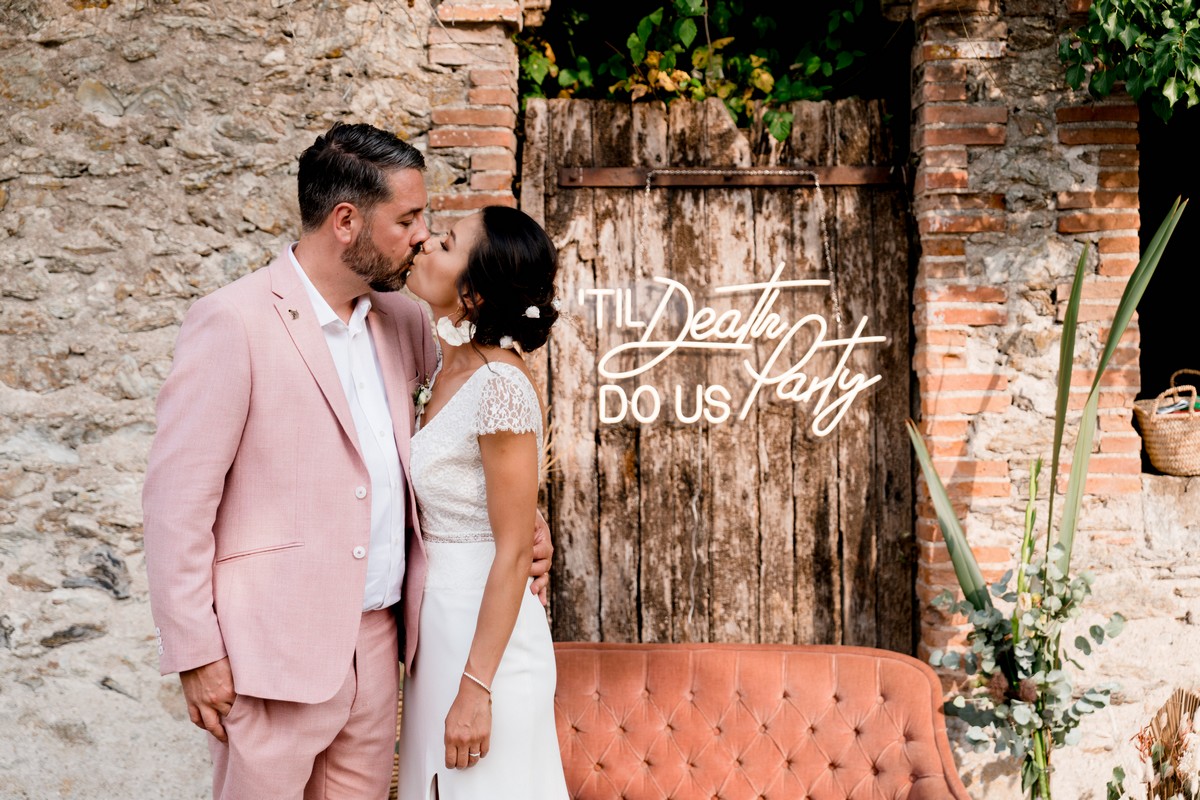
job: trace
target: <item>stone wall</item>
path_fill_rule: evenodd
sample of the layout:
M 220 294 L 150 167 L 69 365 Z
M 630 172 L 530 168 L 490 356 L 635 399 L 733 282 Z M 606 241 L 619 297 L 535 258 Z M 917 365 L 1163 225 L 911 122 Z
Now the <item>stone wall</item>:
M 0 453 L 0 750 L 0 796 L 7 798 L 198 798 L 208 795 L 207 755 L 203 735 L 189 724 L 176 677 L 159 678 L 142 561 L 140 483 L 154 426 L 153 400 L 168 369 L 179 321 L 192 300 L 267 263 L 296 234 L 295 159 L 335 119 L 366 121 L 395 131 L 427 152 L 431 196 L 471 194 L 470 158 L 500 196 L 511 184 L 512 147 L 474 152 L 456 141 L 431 142 L 435 108 L 467 106 L 468 79 L 504 88 L 503 105 L 510 139 L 516 92 L 504 30 L 520 22 L 516 2 L 471 9 L 472 3 L 441 3 L 442 26 L 428 1 L 232 0 L 8 0 L 0 5 Z M 443 46 L 457 34 L 500 43 L 483 77 L 428 55 L 431 27 Z
M 1087 251 L 1088 265 L 1071 397 L 1072 410 L 1082 409 L 1115 307 L 1138 257 L 1138 108 L 1125 96 L 1098 102 L 1066 88 L 1057 54 L 1059 35 L 1081 20 L 1088 4 L 1058 0 L 920 0 L 912 5 L 918 35 L 913 57 L 914 199 L 921 253 L 916 284 L 914 367 L 920 384 L 920 423 L 986 577 L 998 577 L 1011 565 L 1020 541 L 1031 462 L 1044 455 L 1049 470 L 1062 313 L 1080 251 Z M 1131 620 L 1124 634 L 1098 650 L 1080 683 L 1121 682 L 1113 707 L 1085 721 L 1083 745 L 1056 755 L 1055 792 L 1061 796 L 1101 799 L 1112 767 L 1133 762 L 1127 741 L 1185 677 L 1198 675 L 1200 640 L 1195 608 L 1200 583 L 1196 480 L 1141 476 L 1140 439 L 1131 424 L 1131 405 L 1140 385 L 1136 321 L 1120 345 L 1101 385 L 1099 425 L 1072 567 L 1096 573 L 1095 596 L 1082 622 L 1091 624 L 1118 610 Z M 917 591 L 923 610 L 920 654 L 965 643 L 964 620 L 947 618 L 929 604 L 934 596 L 957 583 L 923 486 L 917 519 L 921 550 Z M 1005 760 L 962 753 L 963 773 L 975 798 L 1018 798 L 1019 778 Z M 1070 449 L 1057 484 L 1062 490 L 1069 467 Z M 1069 423 L 1068 447 L 1078 414 Z M 1043 488 L 1040 518 L 1047 512 Z

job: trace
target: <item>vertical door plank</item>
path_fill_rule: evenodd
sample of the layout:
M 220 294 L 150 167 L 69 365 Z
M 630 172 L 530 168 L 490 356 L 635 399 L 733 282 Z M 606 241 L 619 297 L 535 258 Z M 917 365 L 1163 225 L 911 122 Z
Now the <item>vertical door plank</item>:
M 555 639 L 597 641 L 600 632 L 595 423 L 597 416 L 594 360 L 596 350 L 595 327 L 579 304 L 579 292 L 595 287 L 593 268 L 595 233 L 591 191 L 559 191 L 547 197 L 546 221 L 560 258 L 559 287 L 566 308 L 579 316 L 580 326 L 565 324 L 555 328 L 550 359 L 552 426 L 555 464 L 551 472 L 551 505 L 554 511 L 553 533 L 556 546 L 552 577 L 553 623 Z M 546 169 L 554 170 L 559 166 L 586 166 L 592 164 L 591 104 L 555 99 L 546 103 L 550 116 Z
M 792 437 L 795 580 L 795 642 L 835 644 L 842 641 L 842 596 L 840 538 L 838 520 L 837 432 L 820 438 L 811 431 L 811 405 L 799 405 Z M 834 190 L 799 189 L 790 191 L 793 247 L 797 275 L 806 278 L 829 278 L 823 247 L 834 248 Z M 790 142 L 794 158 L 793 167 L 833 165 L 832 109 L 829 103 L 797 102 L 790 107 L 795 117 Z M 799 312 L 823 314 L 832 319 L 828 290 L 815 290 L 799 296 L 794 307 Z M 829 353 L 818 353 L 808 362 L 811 374 L 828 374 L 836 361 Z M 812 334 L 800 335 L 793 351 L 805 351 L 812 344 Z
M 876 645 L 876 526 L 879 514 L 879 500 L 873 478 L 875 458 L 872 418 L 877 392 L 866 392 L 855 400 L 838 425 L 839 471 L 839 522 L 842 533 L 843 562 L 844 644 L 869 646 Z M 862 317 L 875 318 L 875 296 L 870 235 L 871 189 L 860 187 L 837 188 L 837 285 L 842 311 L 841 336 L 850 336 Z M 860 165 L 870 163 L 872 131 L 865 101 L 855 98 L 835 102 L 837 164 Z M 863 346 L 852 351 L 845 368 L 869 376 L 875 374 L 875 357 L 878 347 Z
M 873 346 L 878 371 L 884 377 L 878 386 L 873 417 L 875 448 L 874 479 L 880 504 L 877 532 L 877 590 L 878 646 L 907 654 L 915 651 L 915 583 L 916 547 L 914 535 L 913 454 L 903 424 L 911 412 L 911 369 L 909 255 L 906 199 L 902 188 L 884 187 L 872 191 L 872 235 L 876 306 L 873 330 L 890 338 L 886 344 Z M 882 101 L 871 103 L 870 123 L 881 135 L 875 138 L 875 164 L 888 164 L 892 159 L 892 146 L 883 117 Z
M 759 642 L 758 611 L 760 589 L 758 411 L 761 400 L 749 405 L 745 419 L 737 419 L 752 382 L 741 362 L 754 353 L 709 352 L 703 356 L 708 387 L 724 386 L 732 399 L 728 420 L 708 425 L 708 448 L 711 458 L 704 485 L 712 498 L 710 530 L 710 626 L 712 641 Z M 750 295 L 718 295 L 711 292 L 714 287 L 751 283 L 755 281 L 754 244 L 755 213 L 752 189 L 707 189 L 705 228 L 710 233 L 702 262 L 705 278 L 696 288 L 703 302 L 719 314 L 736 309 L 747 315 L 754 304 Z M 712 98 L 703 105 L 703 157 L 705 165 L 716 168 L 749 167 L 752 163 L 748 143 L 720 101 Z
M 598 465 L 600 581 L 600 633 L 603 641 L 638 641 L 637 594 L 629 589 L 637 585 L 640 491 L 638 475 L 638 429 L 634 424 L 601 425 L 597 417 Z M 633 213 L 629 189 L 596 189 L 594 202 L 597 243 L 595 269 L 597 287 L 623 289 L 635 283 Z M 632 144 L 632 109 L 628 103 L 593 103 L 593 154 L 596 165 L 626 164 Z M 630 338 L 630 331 L 619 328 L 619 320 L 613 319 L 614 304 L 607 301 L 609 321 L 597 331 L 597 355 Z

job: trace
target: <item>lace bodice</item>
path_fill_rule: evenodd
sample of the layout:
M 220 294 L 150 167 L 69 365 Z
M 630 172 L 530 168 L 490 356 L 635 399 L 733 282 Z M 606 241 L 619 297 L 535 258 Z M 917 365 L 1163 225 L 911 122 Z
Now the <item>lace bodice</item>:
M 504 363 L 492 363 L 482 367 L 473 374 L 427 425 L 422 425 L 411 441 L 411 478 L 417 497 L 423 538 L 428 542 L 480 542 L 493 540 L 486 502 L 486 489 L 478 436 L 505 431 L 517 433 L 535 432 L 539 454 L 543 443 L 542 415 L 536 390 L 520 368 Z

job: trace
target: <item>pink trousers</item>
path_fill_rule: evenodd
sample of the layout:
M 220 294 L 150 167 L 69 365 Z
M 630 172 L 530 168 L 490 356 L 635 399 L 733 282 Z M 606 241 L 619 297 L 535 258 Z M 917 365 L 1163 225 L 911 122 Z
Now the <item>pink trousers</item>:
M 393 765 L 399 676 L 397 630 L 390 609 L 363 613 L 354 659 L 341 689 L 329 700 L 315 705 L 238 696 L 224 722 L 229 744 L 208 737 L 214 767 L 213 800 L 383 800 L 388 795 Z

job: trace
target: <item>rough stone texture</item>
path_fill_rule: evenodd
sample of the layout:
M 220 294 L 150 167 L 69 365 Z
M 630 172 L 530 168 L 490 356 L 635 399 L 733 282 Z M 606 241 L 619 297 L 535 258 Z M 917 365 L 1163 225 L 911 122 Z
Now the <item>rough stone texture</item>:
M 956 497 L 965 508 L 964 527 L 986 571 L 1003 572 L 1019 545 L 1030 462 L 1051 453 L 1061 307 L 1082 248 L 1089 256 L 1072 407 L 1064 456 L 1067 460 L 1086 390 L 1129 267 L 1137 261 L 1136 171 L 1115 183 L 1114 166 L 1137 164 L 1137 107 L 1120 95 L 1100 104 L 1067 89 L 1056 52 L 1058 36 L 1073 22 L 1061 1 L 1024 0 L 987 8 L 972 0 L 948 0 L 918 14 L 914 91 L 918 172 L 917 210 L 924 223 L 915 323 L 918 345 L 916 368 L 922 387 L 923 424 L 945 456 L 946 474 L 957 464 L 1006 462 L 1010 484 L 975 482 Z M 1130 620 L 1123 634 L 1095 651 L 1076 685 L 1120 682 L 1112 707 L 1084 720 L 1082 745 L 1056 751 L 1053 784 L 1056 797 L 1103 799 L 1112 768 L 1123 764 L 1130 775 L 1141 774 L 1129 740 L 1175 689 L 1200 676 L 1200 538 L 1200 479 L 1142 476 L 1128 410 L 1139 385 L 1136 324 L 1105 379 L 1097 441 L 1072 567 L 1095 573 L 1095 593 L 1081 622 L 1083 629 L 1119 611 Z M 960 747 L 957 753 L 971 796 L 980 800 L 1014 800 L 1023 796 L 1014 763 L 1006 757 L 969 753 Z M 1003 375 L 982 414 L 932 398 L 963 374 Z M 1000 106 L 1009 110 L 1003 133 L 965 134 L 949 123 L 968 118 L 962 107 Z M 925 613 L 922 655 L 954 634 L 956 627 L 936 613 Z M 924 559 L 918 591 L 925 598 L 954 583 L 953 575 Z M 1003 315 L 986 316 L 987 305 L 952 288 L 993 287 L 1004 293 Z M 1002 195 L 1003 211 L 956 213 L 966 199 Z M 950 324 L 947 308 L 979 311 L 978 323 Z M 938 554 L 940 535 L 923 525 L 930 547 L 922 553 Z M 1126 190 L 1110 195 L 1097 191 L 1113 184 Z M 950 131 L 964 146 L 944 146 Z M 1038 519 L 1047 514 L 1044 487 Z
M 154 426 L 153 399 L 170 363 L 179 320 L 192 300 L 264 264 L 298 232 L 294 174 L 297 154 L 336 118 L 388 126 L 424 150 L 432 106 L 463 93 L 463 77 L 428 62 L 426 41 L 433 14 L 428 3 L 309 0 L 170 2 L 162 0 L 8 0 L 0 5 L 0 442 L 0 731 L 0 796 L 7 798 L 198 798 L 208 795 L 208 767 L 204 736 L 189 724 L 176 677 L 159 678 L 142 560 L 140 482 Z M 448 186 L 462 173 L 435 153 L 430 160 L 430 181 Z

